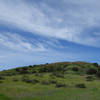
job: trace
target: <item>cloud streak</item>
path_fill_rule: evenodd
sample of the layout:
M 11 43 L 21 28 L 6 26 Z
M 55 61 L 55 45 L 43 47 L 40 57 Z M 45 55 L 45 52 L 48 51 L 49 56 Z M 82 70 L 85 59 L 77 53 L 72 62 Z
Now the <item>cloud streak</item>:
M 94 36 L 93 38 L 91 34 L 96 34 L 93 32 L 89 33 L 84 31 L 92 28 L 99 27 L 100 16 L 99 11 L 99 5 L 98 0 L 94 1 L 95 0 L 90 1 L 90 0 L 85 1 L 75 0 L 76 1 L 68 0 L 63 0 L 59 1 L 58 6 L 59 7 L 55 7 L 56 1 L 51 0 L 51 2 L 47 0 L 43 0 L 43 2 L 37 2 L 33 0 L 33 2 L 30 0 L 29 1 L 25 0 L 1 0 L 0 5 L 0 18 L 1 24 L 4 24 L 16 27 L 18 28 L 34 34 L 37 34 L 49 37 L 52 37 L 62 39 L 73 42 L 81 44 L 93 46 L 100 47 L 98 43 L 99 41 L 100 43 L 100 35 L 96 40 Z M 80 41 L 83 39 L 84 37 L 84 41 Z M 49 4 L 51 3 L 52 5 Z M 98 32 L 97 34 L 99 34 Z M 60 3 L 62 4 L 59 4 Z
M 38 43 L 36 44 L 33 43 L 33 44 L 27 41 L 28 40 L 23 37 L 15 33 L 5 33 L 7 34 L 3 33 L 1 34 L 0 35 L 0 46 L 5 47 L 12 50 L 17 51 L 28 52 L 41 51 L 45 51 L 46 50 L 43 45 Z
M 85 1 L 79 0 L 60 0 L 58 3 L 58 0 L 0 0 L 0 65 L 5 66 L 19 66 L 24 65 L 41 63 L 50 62 L 71 60 L 75 60 L 90 59 L 99 58 L 98 56 L 100 49 L 100 15 L 99 11 L 100 7 L 100 1 L 98 0 L 83 0 Z M 93 52 L 96 51 L 95 53 Z

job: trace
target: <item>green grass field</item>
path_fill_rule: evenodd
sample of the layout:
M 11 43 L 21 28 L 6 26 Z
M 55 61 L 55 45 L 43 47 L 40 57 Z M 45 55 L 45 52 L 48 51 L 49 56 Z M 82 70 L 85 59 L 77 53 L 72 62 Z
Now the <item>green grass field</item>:
M 78 74 L 80 73 L 75 71 L 71 71 L 70 67 L 69 69 L 66 73 L 56 72 L 58 74 L 60 73 L 62 75 L 57 75 L 51 73 L 53 72 L 36 73 L 26 74 L 19 74 L 8 76 L 7 75 L 3 76 L 5 78 L 0 80 L 0 100 L 100 100 L 100 82 L 99 78 L 96 77 L 96 75 Z M 81 84 L 85 85 L 82 87 L 76 85 L 80 85 Z M 87 80 L 87 77 L 90 77 L 90 80 Z M 93 78 L 91 81 L 91 77 Z
M 21 81 L 21 77 L 23 76 L 14 76 L 6 77 L 5 81 L 4 79 L 2 84 L 1 82 L 0 85 L 0 100 L 52 100 L 70 100 L 100 100 L 100 82 L 99 80 L 89 81 L 86 80 L 86 76 L 73 75 L 69 74 L 68 75 L 64 75 L 66 76 L 62 79 L 63 78 L 56 78 L 56 80 L 60 83 L 65 83 L 66 85 L 66 87 L 61 87 L 59 88 L 55 87 L 55 84 L 51 84 L 47 85 L 41 83 L 32 84 L 34 83 L 26 83 Z M 38 79 L 42 81 L 42 80 L 46 80 L 46 81 L 50 80 L 50 77 L 48 73 L 41 78 L 41 76 L 39 76 L 29 75 L 31 80 L 33 78 Z M 75 87 L 76 84 L 80 84 L 83 83 L 86 85 L 86 88 L 79 88 Z M 17 82 L 13 81 L 14 78 L 20 79 Z

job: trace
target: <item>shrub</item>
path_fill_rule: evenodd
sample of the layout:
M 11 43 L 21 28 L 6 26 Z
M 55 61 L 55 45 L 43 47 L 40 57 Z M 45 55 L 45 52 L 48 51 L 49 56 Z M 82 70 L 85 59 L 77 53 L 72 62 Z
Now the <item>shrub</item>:
M 58 82 L 56 80 L 52 79 L 48 81 L 52 84 L 56 84 Z
M 27 75 L 23 75 L 22 77 L 22 81 L 26 82 L 27 80 L 28 82 L 29 78 Z
M 100 78 L 100 72 L 99 70 L 96 74 L 97 77 Z
M 20 74 L 27 74 L 28 72 L 28 67 L 24 67 L 22 68 L 16 68 L 16 71 Z
M 85 84 L 83 83 L 81 84 L 77 84 L 76 87 L 79 88 L 86 88 Z
M 29 79 L 29 80 L 24 81 L 27 83 L 33 83 L 33 81 Z
M 64 78 L 64 74 L 60 72 L 54 72 L 53 75 L 57 77 Z
M 31 80 L 32 79 L 29 79 L 24 82 L 29 83 L 30 83 L 34 84 L 39 83 L 39 80 L 35 79 Z
M 27 74 L 28 72 L 28 67 L 25 67 L 21 68 L 20 74 Z
M 41 82 L 37 79 L 33 79 L 32 82 L 33 83 L 35 84 Z
M 79 71 L 79 68 L 77 67 L 73 67 L 72 70 L 75 71 Z
M 0 76 L 0 80 L 4 80 L 6 79 L 2 76 Z
M 4 82 L 0 80 L 0 83 L 2 83 Z
M 34 75 L 39 77 L 43 77 L 45 75 L 42 73 L 35 73 Z
M 43 80 L 41 83 L 41 84 L 46 85 L 50 85 L 50 82 L 48 81 Z
M 39 83 L 39 80 L 37 79 L 31 79 L 26 75 L 25 74 L 22 78 L 22 81 L 28 83 L 33 83 L 34 84 Z
M 28 66 L 31 68 L 34 66 L 30 65 Z
M 96 67 L 99 67 L 98 63 L 94 63 L 92 64 Z
M 33 75 L 37 76 L 40 76 L 40 73 L 36 73 Z
M 92 75 L 97 73 L 97 70 L 94 68 L 90 68 L 89 70 L 88 68 L 87 74 Z
M 88 76 L 86 77 L 87 81 L 93 81 L 95 78 L 92 76 Z
M 19 80 L 17 78 L 13 78 L 13 81 L 16 82 Z
M 18 68 L 14 69 L 18 72 L 20 72 L 20 68 Z
M 50 78 L 55 79 L 55 75 L 51 73 L 49 76 Z
M 62 83 L 56 83 L 56 88 L 65 87 L 66 87 L 66 84 Z

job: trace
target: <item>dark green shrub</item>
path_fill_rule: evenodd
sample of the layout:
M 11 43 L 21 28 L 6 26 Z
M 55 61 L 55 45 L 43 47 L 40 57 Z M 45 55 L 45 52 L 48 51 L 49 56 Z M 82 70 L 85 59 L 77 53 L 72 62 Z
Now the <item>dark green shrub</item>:
M 24 67 L 22 68 L 16 68 L 16 71 L 20 74 L 27 74 L 28 72 L 28 67 Z
M 40 73 L 36 73 L 33 75 L 37 76 L 40 76 Z
M 34 79 L 32 80 L 34 84 L 41 82 L 37 79 Z
M 27 74 L 28 72 L 28 67 L 25 67 L 21 69 L 20 74 Z
M 32 79 L 34 80 L 29 79 L 24 82 L 29 83 L 35 84 L 39 83 L 39 80 L 37 79 Z
M 58 88 L 62 87 L 66 87 L 66 84 L 62 83 L 56 83 L 56 86 L 54 87 Z
M 78 67 L 74 67 L 73 66 L 72 71 L 79 71 L 79 68 Z
M 0 83 L 2 83 L 4 82 L 0 80 Z
M 88 69 L 87 73 L 88 75 L 92 75 L 97 73 L 97 70 L 95 68 L 92 68 Z
M 100 78 L 100 72 L 99 70 L 96 74 L 97 77 Z
M 30 65 L 28 66 L 31 68 L 34 66 Z
M 86 88 L 85 84 L 83 83 L 81 84 L 77 84 L 76 87 L 79 88 Z
M 56 80 L 52 79 L 48 81 L 52 84 L 56 84 L 58 82 Z
M 51 73 L 49 76 L 51 79 L 55 79 L 55 75 Z
M 20 72 L 20 68 L 18 68 L 14 69 L 18 72 Z
M 100 67 L 98 67 L 98 71 L 100 71 Z
M 33 81 L 29 79 L 29 80 L 24 81 L 27 83 L 33 83 Z
M 96 67 L 99 67 L 98 63 L 94 63 L 92 64 Z
M 29 79 L 30 78 L 26 75 L 23 75 L 22 77 L 22 81 L 27 82 Z
M 54 72 L 53 75 L 60 78 L 64 78 L 64 74 L 60 72 Z
M 26 75 L 25 74 L 22 78 L 22 81 L 27 83 L 31 83 L 35 84 L 41 82 L 37 79 L 31 79 Z
M 92 81 L 96 79 L 92 76 L 87 76 L 86 79 L 88 81 Z
M 39 77 L 43 77 L 45 75 L 42 73 L 35 73 L 34 75 Z
M 20 81 L 16 78 L 11 79 L 15 82 Z
M 41 83 L 41 84 L 46 85 L 50 85 L 50 82 L 48 81 L 43 80 Z
M 0 80 L 5 80 L 4 76 L 0 76 Z

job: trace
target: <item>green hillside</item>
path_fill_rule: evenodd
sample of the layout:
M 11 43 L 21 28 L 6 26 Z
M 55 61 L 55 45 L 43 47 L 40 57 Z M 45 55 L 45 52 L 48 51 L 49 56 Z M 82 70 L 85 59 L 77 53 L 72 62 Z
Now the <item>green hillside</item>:
M 13 69 L 0 72 L 0 100 L 100 100 L 100 69 L 98 64 L 96 63 L 78 62 L 59 62 L 57 63 L 37 65 L 33 65 L 21 67 Z

